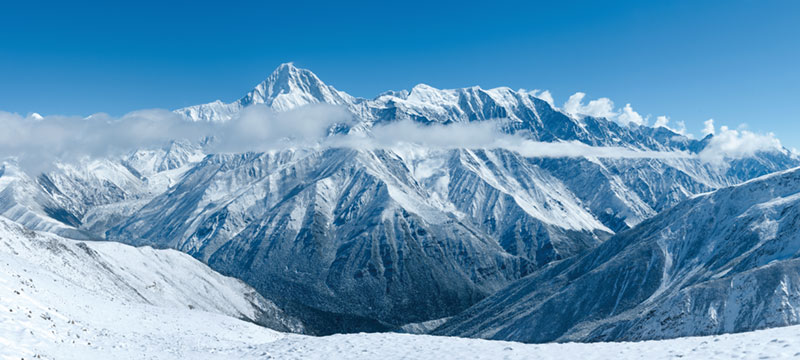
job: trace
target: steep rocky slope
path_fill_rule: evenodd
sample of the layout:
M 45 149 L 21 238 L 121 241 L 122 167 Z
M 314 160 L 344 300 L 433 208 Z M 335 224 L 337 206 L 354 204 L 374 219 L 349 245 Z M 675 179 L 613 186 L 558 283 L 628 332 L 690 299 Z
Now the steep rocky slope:
M 564 341 L 609 341 L 655 339 L 745 331 L 800 323 L 800 235 L 797 231 L 800 220 L 800 167 L 692 197 L 625 232 L 620 233 L 586 254 L 554 264 L 515 283 L 448 321 L 434 332 L 444 334 L 533 342 Z

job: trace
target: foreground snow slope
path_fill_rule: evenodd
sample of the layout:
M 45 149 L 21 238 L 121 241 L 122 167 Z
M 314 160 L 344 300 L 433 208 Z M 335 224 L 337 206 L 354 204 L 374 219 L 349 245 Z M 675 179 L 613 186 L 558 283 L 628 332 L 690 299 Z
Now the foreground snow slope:
M 5 359 L 327 359 L 556 359 L 569 358 L 592 359 L 663 359 L 680 357 L 694 359 L 750 358 L 757 359 L 800 357 L 800 325 L 739 334 L 634 343 L 554 344 L 535 345 L 498 341 L 390 333 L 374 334 L 355 334 L 314 337 L 277 332 L 236 318 L 254 318 L 258 312 L 269 308 L 268 304 L 255 305 L 248 295 L 253 291 L 239 282 L 214 273 L 187 256 L 176 252 L 129 247 L 112 243 L 84 243 L 31 232 L 0 217 L 0 358 Z
M 383 333 L 379 334 L 343 334 L 324 337 L 313 337 L 297 335 L 290 335 L 269 344 L 263 344 L 236 354 L 244 358 L 277 359 L 432 359 L 440 360 L 451 359 L 649 359 L 784 359 L 800 357 L 800 325 L 741 334 L 686 338 L 658 341 L 611 343 L 524 344 L 513 342 L 420 335 Z
M 607 359 L 771 359 L 794 358 L 800 356 L 800 325 L 738 334 L 633 343 L 551 344 L 538 345 L 499 341 L 391 333 L 373 334 L 353 334 L 318 337 L 281 333 L 224 315 L 179 307 L 169 308 L 99 296 L 70 282 L 43 267 L 23 261 L 11 262 L 12 257 L 4 256 L 2 261 L 5 267 L 0 268 L 0 359 L 36 358 L 51 359 L 368 359 Z
M 136 248 L 116 243 L 105 242 L 97 243 L 68 240 L 51 234 L 33 232 L 0 216 L 0 342 L 0 351 L 30 356 L 39 348 L 57 348 L 66 344 L 78 348 L 94 348 L 109 338 L 109 343 L 134 352 L 140 351 L 136 342 L 152 333 L 185 331 L 213 336 L 222 330 L 231 328 L 242 329 L 236 337 L 244 337 L 248 328 L 260 328 L 234 319 L 242 319 L 278 329 L 298 332 L 303 330 L 300 323 L 284 315 L 281 310 L 239 280 L 222 276 L 188 255 L 172 250 L 155 250 L 151 248 Z M 171 341 L 166 338 L 158 341 Z

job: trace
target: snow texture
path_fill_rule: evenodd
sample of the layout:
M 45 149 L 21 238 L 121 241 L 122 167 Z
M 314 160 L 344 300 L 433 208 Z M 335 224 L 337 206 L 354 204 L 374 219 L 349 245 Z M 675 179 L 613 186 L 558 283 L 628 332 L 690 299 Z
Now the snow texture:
M 800 325 L 745 333 L 658 341 L 580 344 L 576 343 L 535 345 L 512 342 L 392 333 L 370 334 L 348 334 L 314 337 L 278 332 L 241 319 L 253 320 L 264 308 L 275 311 L 268 303 L 253 303 L 253 292 L 240 282 L 220 276 L 188 257 L 174 251 L 133 248 L 119 244 L 79 242 L 30 231 L 0 217 L 0 308 L 0 359 L 99 359 L 120 358 L 133 359 L 355 359 L 553 359 L 573 358 L 590 359 L 672 359 L 676 358 L 703 359 L 779 359 L 800 357 Z M 298 325 L 284 318 L 284 324 Z
M 301 332 L 305 329 L 300 322 L 288 316 L 241 281 L 220 275 L 188 255 L 172 250 L 156 250 L 148 247 L 138 248 L 111 242 L 87 242 L 68 240 L 51 234 L 33 232 L 0 216 L 0 335 L 0 354 L 5 358 L 30 358 L 44 350 L 52 357 L 82 358 L 85 354 L 94 353 L 98 356 L 106 350 L 116 352 L 120 357 L 128 358 L 147 351 L 143 346 L 179 346 L 183 343 L 201 347 L 205 338 L 227 337 L 232 341 L 258 333 L 263 337 L 270 333 L 256 324 L 286 331 Z M 182 334 L 182 337 L 169 338 L 169 334 Z
M 9 359 L 353 359 L 612 359 L 786 359 L 800 357 L 800 325 L 745 333 L 658 341 L 603 343 L 526 344 L 513 342 L 393 333 L 369 334 L 345 334 L 317 337 L 278 332 L 232 317 L 237 315 L 230 311 L 219 312 L 219 306 L 251 313 L 254 309 L 241 298 L 242 285 L 230 279 L 208 274 L 200 276 L 211 282 L 201 288 L 184 285 L 179 289 L 156 279 L 154 287 L 140 286 L 167 269 L 158 266 L 153 273 L 141 267 L 146 264 L 166 262 L 183 270 L 199 268 L 188 257 L 169 251 L 130 248 L 117 244 L 105 244 L 99 252 L 90 243 L 74 242 L 47 235 L 33 233 L 5 220 L 0 220 L 0 290 L 0 358 Z M 110 247 L 125 260 L 105 258 Z M 220 290 L 225 298 L 210 294 Z M 101 279 L 122 277 L 110 282 Z M 137 256 L 142 252 L 149 254 L 144 258 Z M 122 272 L 115 266 L 126 266 Z
M 568 341 L 610 341 L 656 339 L 738 332 L 800 323 L 800 235 L 797 231 L 800 218 L 800 168 L 795 168 L 708 193 L 697 195 L 612 238 L 585 254 L 553 264 L 513 284 L 451 319 L 436 329 L 433 333 L 530 342 Z

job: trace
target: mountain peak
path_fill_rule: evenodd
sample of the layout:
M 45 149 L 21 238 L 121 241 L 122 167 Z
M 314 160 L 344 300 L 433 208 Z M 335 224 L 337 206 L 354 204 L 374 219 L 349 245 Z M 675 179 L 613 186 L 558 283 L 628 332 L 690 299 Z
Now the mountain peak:
M 293 62 L 287 62 L 279 65 L 270 75 L 265 81 L 270 82 L 271 79 L 273 82 L 291 80 L 295 79 L 301 76 L 309 76 L 315 78 L 317 77 L 309 70 L 305 69 L 301 69 L 295 66 Z
M 281 64 L 277 67 L 275 71 L 280 71 L 285 69 L 287 70 L 296 69 L 294 70 L 298 69 L 294 64 L 294 62 L 293 62 L 289 61 L 291 62 L 286 62 Z
M 314 73 L 306 69 L 297 68 L 292 62 L 288 62 L 279 65 L 262 84 L 267 85 L 280 90 L 291 90 L 292 87 L 297 88 L 303 88 L 309 86 L 326 86 Z
M 320 103 L 350 106 L 357 100 L 346 93 L 337 90 L 321 81 L 314 73 L 309 70 L 296 67 L 291 61 L 281 64 L 263 81 L 243 97 L 232 103 L 224 103 L 217 101 L 211 103 L 187 107 L 175 111 L 187 118 L 196 121 L 224 122 L 233 118 L 241 109 L 251 105 L 263 104 L 276 111 L 285 111 L 309 104 Z
M 337 90 L 321 81 L 314 73 L 306 69 L 298 68 L 291 62 L 281 64 L 271 73 L 269 77 L 239 101 L 242 106 L 246 106 L 254 104 L 265 104 L 280 112 L 311 103 L 346 104 L 351 96 Z

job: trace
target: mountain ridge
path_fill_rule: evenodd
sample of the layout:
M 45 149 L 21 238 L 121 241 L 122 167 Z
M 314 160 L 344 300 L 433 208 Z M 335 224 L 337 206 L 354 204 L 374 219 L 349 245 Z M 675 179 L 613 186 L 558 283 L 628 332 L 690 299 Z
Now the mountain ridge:
M 738 332 L 799 323 L 800 254 L 796 229 L 800 199 L 800 168 L 794 168 L 707 193 L 696 195 L 624 232 L 618 234 L 591 251 L 548 268 L 521 280 L 444 323 L 434 333 L 532 342 L 567 341 L 630 341 Z

